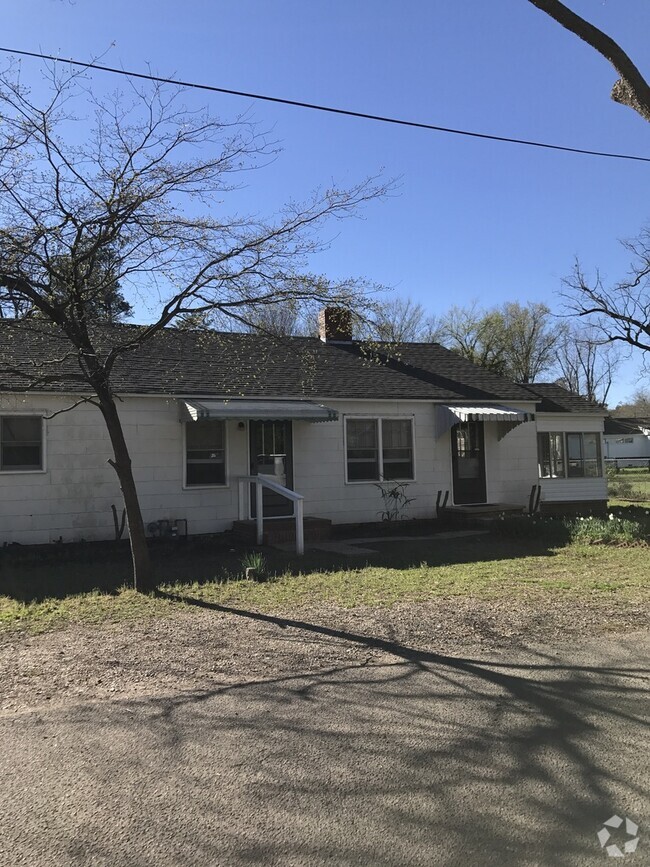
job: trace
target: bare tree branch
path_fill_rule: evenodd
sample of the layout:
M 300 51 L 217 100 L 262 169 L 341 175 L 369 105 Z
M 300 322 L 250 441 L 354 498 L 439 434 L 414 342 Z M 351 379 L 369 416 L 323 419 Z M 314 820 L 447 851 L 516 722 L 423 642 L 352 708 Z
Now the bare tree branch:
M 36 364 L 21 357 L 19 344 L 5 341 L 0 366 L 24 383 L 25 390 L 55 385 L 85 394 L 79 401 L 97 406 L 104 419 L 114 453 L 110 460 L 118 475 L 125 502 L 137 585 L 147 588 L 152 581 L 144 527 L 127 446 L 117 408 L 120 398 L 113 374 L 118 361 L 182 318 L 221 315 L 254 323 L 255 311 L 290 304 L 301 312 L 318 301 L 362 309 L 368 302 L 368 286 L 362 281 L 312 281 L 304 277 L 310 255 L 326 246 L 317 233 L 329 222 L 346 219 L 389 189 L 385 183 L 372 177 L 347 189 L 333 188 L 315 193 L 303 203 L 290 202 L 278 213 L 267 218 L 226 213 L 224 200 L 241 176 L 276 158 L 276 145 L 243 118 L 228 124 L 202 110 L 189 110 L 180 104 L 180 90 L 151 83 L 101 100 L 88 89 L 79 74 L 50 70 L 51 97 L 39 107 L 10 66 L 0 74 L 0 311 L 6 325 L 41 330 L 59 363 Z M 137 328 L 97 328 L 100 308 L 121 300 L 121 293 L 137 295 L 157 304 L 150 323 Z M 82 120 L 91 112 L 92 126 Z
M 71 411 L 81 405 L 89 404 L 99 408 L 99 403 L 91 397 L 81 397 L 66 407 L 43 416 L 47 421 L 57 416 Z
M 531 4 L 544 12 L 568 30 L 572 32 L 593 48 L 612 64 L 621 77 L 613 85 L 611 97 L 614 101 L 630 107 L 646 120 L 650 122 L 650 87 L 637 67 L 623 49 L 610 37 L 602 31 L 579 16 L 558 0 L 528 0 Z
M 645 228 L 637 239 L 624 242 L 623 246 L 634 255 L 628 274 L 625 278 L 609 287 L 605 286 L 598 271 L 592 279 L 587 276 L 576 260 L 572 274 L 563 280 L 564 290 L 560 293 L 569 312 L 584 318 L 596 328 L 603 342 L 626 344 L 646 352 L 650 351 L 650 229 Z

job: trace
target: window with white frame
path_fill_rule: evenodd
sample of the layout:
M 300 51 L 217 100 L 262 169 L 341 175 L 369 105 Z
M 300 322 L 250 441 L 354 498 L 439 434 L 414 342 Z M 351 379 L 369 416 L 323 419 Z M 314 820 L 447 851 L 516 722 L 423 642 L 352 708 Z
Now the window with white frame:
M 561 433 L 538 433 L 538 446 L 539 478 L 556 478 L 565 476 L 565 466 L 564 435 Z
M 572 477 L 597 477 L 602 476 L 602 465 L 600 443 L 600 435 L 596 433 L 566 433 L 567 447 L 567 476 Z
M 538 434 L 538 451 L 539 473 L 540 478 L 553 478 L 602 477 L 601 437 L 599 433 L 577 433 L 545 432 Z
M 225 485 L 226 481 L 225 460 L 225 422 L 217 420 L 201 420 L 193 422 L 187 422 L 185 426 L 186 474 L 186 486 L 216 486 Z
M 413 427 L 411 418 L 346 418 L 346 450 L 347 478 L 349 482 L 361 481 L 412 480 L 414 476 L 413 443 Z
M 43 469 L 43 422 L 41 416 L 5 415 L 0 418 L 0 470 L 7 471 L 31 471 Z

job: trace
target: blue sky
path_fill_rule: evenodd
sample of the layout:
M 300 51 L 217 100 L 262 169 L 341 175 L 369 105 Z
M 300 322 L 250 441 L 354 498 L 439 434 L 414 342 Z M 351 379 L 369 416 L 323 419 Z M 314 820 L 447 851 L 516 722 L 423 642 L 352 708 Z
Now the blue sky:
M 3 8 L 3 46 L 85 59 L 109 49 L 106 63 L 191 80 L 447 126 L 595 149 L 650 155 L 650 125 L 608 98 L 616 73 L 599 56 L 524 0 L 423 0 L 398 3 L 393 0 L 186 0 L 182 3 L 166 1 L 24 0 Z M 367 207 L 362 219 L 343 222 L 329 249 L 313 263 L 313 270 L 336 277 L 359 276 L 388 285 L 422 303 L 435 314 L 476 299 L 486 306 L 509 300 L 542 300 L 556 307 L 560 279 L 570 272 L 574 258 L 614 279 L 626 269 L 628 260 L 617 239 L 634 236 L 649 217 L 650 164 L 600 159 L 456 137 L 214 94 L 199 97 L 226 118 L 245 111 L 282 142 L 283 152 L 270 169 L 252 176 L 242 199 L 252 211 L 273 212 L 289 197 L 301 198 L 319 185 L 349 184 L 379 170 L 402 179 L 396 195 Z M 570 0 L 569 5 L 618 40 L 647 75 L 650 71 L 647 36 L 650 31 L 650 4 L 645 0 Z M 630 394 L 639 381 L 641 357 L 627 362 L 610 397 L 613 404 Z M 24 81 L 38 75 L 37 61 L 22 60 Z M 101 87 L 117 85 L 96 72 Z

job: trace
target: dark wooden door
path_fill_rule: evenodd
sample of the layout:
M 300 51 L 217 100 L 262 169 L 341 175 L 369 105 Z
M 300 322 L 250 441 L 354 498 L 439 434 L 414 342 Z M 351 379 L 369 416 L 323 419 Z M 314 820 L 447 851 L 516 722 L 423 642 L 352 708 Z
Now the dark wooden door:
M 282 421 L 250 421 L 249 426 L 250 448 L 250 475 L 262 475 L 289 489 L 293 489 L 292 428 L 292 423 L 289 419 Z M 263 488 L 264 517 L 284 517 L 293 515 L 294 502 L 273 491 Z M 255 486 L 251 484 L 251 518 L 256 516 Z
M 486 497 L 485 456 L 483 422 L 463 422 L 454 426 L 451 430 L 453 485 L 454 503 L 459 505 L 485 503 Z

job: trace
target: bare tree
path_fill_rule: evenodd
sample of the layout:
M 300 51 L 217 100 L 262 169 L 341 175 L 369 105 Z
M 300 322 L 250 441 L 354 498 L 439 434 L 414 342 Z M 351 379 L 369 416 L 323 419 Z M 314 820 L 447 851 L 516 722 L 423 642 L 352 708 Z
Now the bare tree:
M 557 365 L 561 375 L 558 381 L 563 386 L 589 400 L 605 406 L 612 382 L 620 361 L 620 354 L 611 343 L 604 342 L 601 336 L 593 327 L 573 327 L 565 330 L 557 349 Z
M 507 302 L 497 311 L 502 320 L 501 330 L 503 335 L 505 356 L 505 369 L 508 376 L 519 382 L 526 383 L 533 382 L 554 366 L 556 359 L 556 351 L 560 335 L 560 331 L 555 323 L 551 323 L 551 311 L 545 304 L 537 302 L 529 302 L 525 307 L 517 302 Z
M 306 257 L 320 247 L 315 231 L 326 219 L 347 217 L 362 204 L 382 194 L 385 187 L 369 179 L 345 190 L 331 189 L 312 196 L 305 204 L 289 203 L 276 218 L 230 216 L 224 210 L 223 200 L 242 171 L 255 166 L 258 156 L 267 158 L 272 149 L 246 122 L 223 123 L 205 111 L 189 111 L 180 104 L 180 92 L 152 85 L 102 99 L 91 94 L 83 77 L 47 69 L 50 93 L 45 105 L 37 105 L 10 66 L 0 74 L 0 285 L 18 315 L 12 327 L 46 331 L 60 341 L 60 356 L 43 365 L 17 364 L 11 356 L 0 359 L 0 366 L 28 378 L 31 389 L 62 381 L 62 367 L 74 361 L 78 388 L 103 416 L 114 453 L 110 461 L 117 474 L 123 494 L 131 543 L 135 587 L 149 590 L 154 580 L 130 457 L 117 408 L 113 374 L 117 362 L 181 317 L 216 312 L 238 319 L 240 311 L 276 302 L 338 304 L 362 303 L 364 294 L 351 284 L 318 286 L 296 279 L 304 272 Z M 97 327 L 97 304 L 109 281 L 117 281 L 124 292 L 136 291 L 158 307 L 150 324 L 131 329 Z M 108 250 L 120 251 L 115 267 L 102 275 L 101 264 Z M 90 113 L 92 122 L 77 120 Z
M 562 294 L 569 310 L 593 324 L 604 340 L 613 343 L 623 343 L 646 352 L 650 351 L 650 229 L 646 227 L 636 239 L 621 243 L 633 256 L 628 273 L 623 279 L 609 287 L 605 285 L 598 270 L 591 280 L 576 261 L 572 275 L 564 280 L 564 290 Z
M 275 337 L 296 336 L 318 336 L 318 315 L 321 305 L 317 299 L 336 295 L 340 301 L 344 300 L 346 283 L 342 282 L 335 286 L 324 276 L 304 273 L 293 276 L 286 286 L 278 287 L 277 295 L 264 301 L 257 301 L 239 308 L 236 314 L 216 310 L 207 315 L 207 324 L 217 330 L 244 332 L 257 332 Z M 349 308 L 356 320 L 364 321 L 377 306 L 372 296 L 378 290 L 370 281 L 350 280 L 351 293 L 344 306 Z M 354 304 L 362 289 L 366 293 L 361 308 Z
M 620 77 L 613 86 L 610 97 L 615 101 L 632 108 L 645 120 L 650 121 L 650 86 L 626 52 L 608 35 L 578 15 L 558 0 L 528 0 L 536 7 L 544 12 L 568 30 L 572 32 L 593 48 L 612 64 Z
M 362 335 L 368 338 L 397 344 L 405 342 L 435 342 L 439 334 L 439 327 L 434 317 L 427 313 L 423 306 L 409 298 L 397 296 L 377 303 L 374 314 L 365 323 L 361 323 L 359 329 Z
M 466 308 L 453 307 L 440 319 L 441 339 L 444 345 L 477 364 L 521 382 L 531 382 L 553 368 L 556 358 L 555 351 L 559 336 L 558 328 L 551 323 L 550 309 L 542 303 L 531 302 L 524 306 L 516 302 L 508 302 L 500 307 L 481 309 L 475 302 Z
M 488 311 L 479 307 L 476 301 L 465 307 L 454 306 L 440 318 L 440 341 L 448 348 L 478 365 L 501 373 L 505 373 L 505 343 L 502 327 L 503 323 L 501 318 L 494 310 Z

